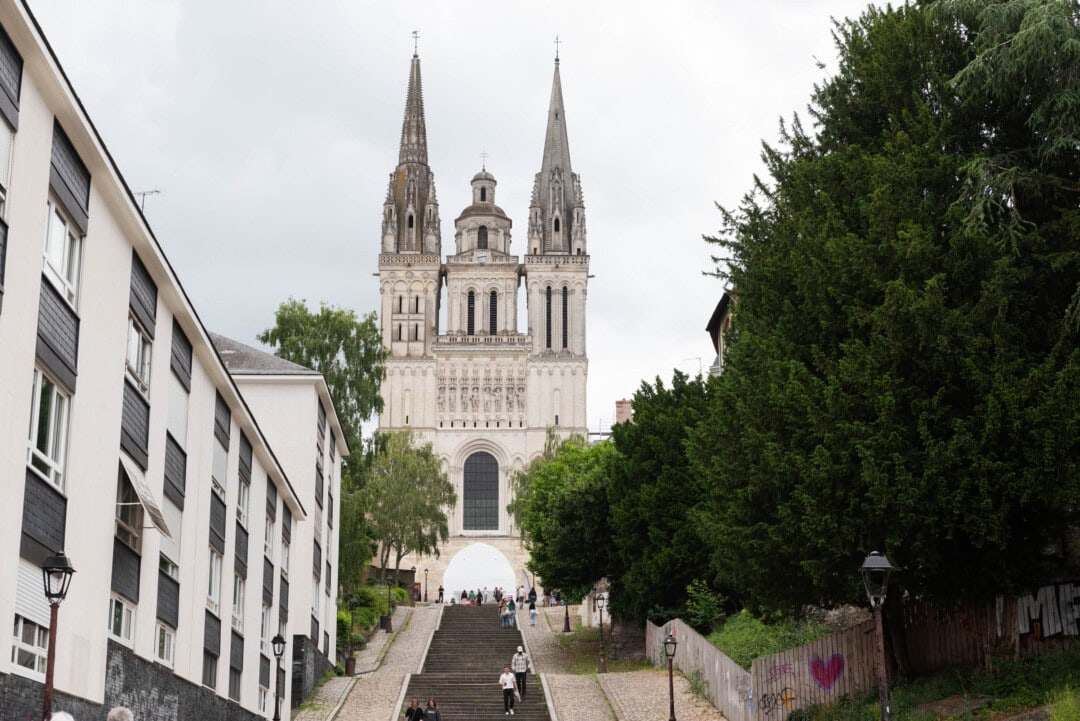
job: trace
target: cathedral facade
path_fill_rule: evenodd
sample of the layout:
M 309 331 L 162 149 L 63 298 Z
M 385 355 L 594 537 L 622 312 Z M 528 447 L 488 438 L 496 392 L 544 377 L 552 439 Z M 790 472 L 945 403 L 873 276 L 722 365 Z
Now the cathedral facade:
M 379 267 L 381 332 L 388 355 L 382 389 L 384 404 L 379 430 L 410 429 L 432 445 L 457 492 L 458 504 L 448 511 L 451 540 L 437 558 L 406 558 L 402 566 L 428 571 L 431 588 L 444 585 L 448 594 L 470 586 L 518 586 L 527 558 L 506 507 L 510 500 L 509 477 L 542 452 L 548 427 L 563 435 L 586 434 L 586 301 L 589 267 L 583 197 L 579 177 L 572 171 L 557 57 L 556 61 L 541 166 L 535 177 L 523 246 L 512 244 L 512 221 L 496 203 L 497 179 L 484 168 L 471 179 L 471 203 L 455 217 L 453 245 L 444 257 L 434 175 L 429 165 L 419 58 L 413 54 L 397 165 L 391 175 L 383 213 Z M 517 318 L 520 292 L 525 292 L 527 319 Z

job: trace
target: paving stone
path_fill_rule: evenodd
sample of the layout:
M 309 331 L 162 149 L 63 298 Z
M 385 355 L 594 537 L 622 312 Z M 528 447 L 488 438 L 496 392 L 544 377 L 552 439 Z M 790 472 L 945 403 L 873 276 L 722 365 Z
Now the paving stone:
M 668 672 L 658 670 L 603 674 L 598 676 L 601 685 L 612 705 L 619 721 L 655 721 L 669 716 Z M 719 721 L 725 717 L 706 700 L 692 695 L 687 679 L 677 675 L 674 679 L 675 715 L 679 721 Z M 575 721 L 568 718 L 560 716 L 560 721 Z

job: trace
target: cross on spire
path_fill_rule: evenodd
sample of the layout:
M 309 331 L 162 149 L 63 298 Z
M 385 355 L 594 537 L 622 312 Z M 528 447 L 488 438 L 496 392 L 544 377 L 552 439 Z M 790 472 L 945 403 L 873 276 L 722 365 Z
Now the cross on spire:
M 482 170 L 486 170 L 486 160 L 489 155 L 484 149 L 480 154 L 482 161 Z
M 418 49 L 419 31 L 414 29 L 411 34 L 414 41 L 414 55 L 418 55 Z
M 556 45 L 556 50 L 555 61 L 559 63 L 559 47 L 562 41 L 560 40 L 558 34 L 554 41 L 555 47 Z

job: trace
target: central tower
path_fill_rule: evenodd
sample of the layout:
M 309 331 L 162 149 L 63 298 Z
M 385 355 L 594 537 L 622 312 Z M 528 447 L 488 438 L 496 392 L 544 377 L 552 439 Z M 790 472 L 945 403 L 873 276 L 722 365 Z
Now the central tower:
M 497 178 L 484 167 L 471 180 L 471 202 L 454 221 L 454 250 L 442 261 L 438 207 L 428 156 L 419 59 L 413 54 L 397 169 L 392 173 L 384 207 L 379 265 L 382 335 L 389 352 L 382 389 L 384 408 L 379 421 L 380 430 L 411 429 L 433 446 L 458 494 L 458 505 L 448 511 L 451 538 L 438 559 L 406 558 L 402 563 L 434 572 L 431 583 L 443 585 L 443 573 L 457 552 L 480 541 L 505 556 L 516 575 L 524 570 L 527 557 L 508 512 L 509 478 L 542 452 L 549 427 L 564 436 L 574 433 L 586 434 L 586 388 L 585 307 L 589 262 L 587 253 L 584 205 L 579 176 L 572 171 L 559 64 L 556 58 L 540 171 L 535 176 L 522 257 L 514 254 L 511 219 L 496 202 Z M 524 284 L 528 313 L 524 329 L 518 328 L 518 291 Z M 459 560 L 447 582 L 458 583 L 472 562 Z M 445 329 L 439 329 L 440 305 L 445 300 Z M 483 557 L 475 548 L 460 559 Z

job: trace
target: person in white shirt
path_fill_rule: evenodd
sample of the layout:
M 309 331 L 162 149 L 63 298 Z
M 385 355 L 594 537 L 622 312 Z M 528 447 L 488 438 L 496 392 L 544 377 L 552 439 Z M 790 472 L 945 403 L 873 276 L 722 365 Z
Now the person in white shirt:
M 499 684 L 502 689 L 504 704 L 505 715 L 514 715 L 514 700 L 515 678 L 507 665 L 499 679 Z

